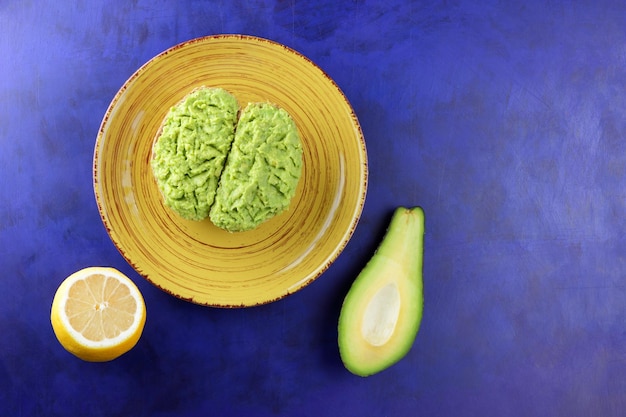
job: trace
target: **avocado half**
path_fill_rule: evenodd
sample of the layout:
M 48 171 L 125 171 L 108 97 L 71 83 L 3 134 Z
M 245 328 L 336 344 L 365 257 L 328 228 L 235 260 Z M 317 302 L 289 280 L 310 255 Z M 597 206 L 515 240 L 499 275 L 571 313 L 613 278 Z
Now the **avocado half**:
M 423 257 L 424 213 L 420 207 L 409 208 L 399 207 L 394 213 L 386 234 L 376 252 L 355 280 L 347 294 L 343 303 L 338 324 L 338 342 L 341 359 L 349 371 L 360 376 L 367 376 L 380 372 L 401 360 L 408 352 L 412 346 L 420 326 L 423 309 L 423 283 L 422 279 Z

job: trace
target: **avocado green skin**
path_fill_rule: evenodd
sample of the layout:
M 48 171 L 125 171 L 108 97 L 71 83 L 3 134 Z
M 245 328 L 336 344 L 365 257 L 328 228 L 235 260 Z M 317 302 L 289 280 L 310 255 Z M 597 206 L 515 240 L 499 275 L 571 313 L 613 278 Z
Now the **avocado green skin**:
M 376 252 L 353 283 L 344 300 L 338 322 L 338 343 L 341 358 L 346 368 L 355 375 L 366 377 L 377 373 L 400 361 L 411 349 L 421 324 L 423 309 L 423 257 L 424 213 L 420 207 L 408 208 L 401 207 L 396 209 L 384 238 Z M 378 290 L 389 283 L 394 283 L 399 290 L 401 305 L 396 326 L 389 340 L 383 346 L 373 346 L 366 341 L 361 334 L 361 323 L 369 302 Z

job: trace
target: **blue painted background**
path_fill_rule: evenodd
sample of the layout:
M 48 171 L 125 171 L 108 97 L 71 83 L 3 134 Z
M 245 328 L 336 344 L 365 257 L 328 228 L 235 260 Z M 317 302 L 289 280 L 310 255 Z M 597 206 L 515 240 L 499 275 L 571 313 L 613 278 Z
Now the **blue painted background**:
M 622 1 L 509 1 L 270 1 L 80 0 L 75 2 L 0 0 L 0 416 L 161 416 L 623 416 L 626 406 L 626 6 Z M 158 290 L 134 272 L 115 249 L 100 220 L 92 190 L 92 154 L 101 119 L 115 93 L 137 68 L 161 51 L 192 38 L 219 33 L 241 33 L 270 38 L 302 52 L 329 74 L 346 94 L 362 124 L 369 155 L 370 178 L 367 201 L 354 237 L 336 263 L 316 282 L 280 302 L 252 309 L 220 310 L 188 304 Z M 382 373 L 365 379 L 350 375 L 340 363 L 336 342 L 336 326 L 341 302 L 353 279 L 374 251 L 388 223 L 392 210 L 399 205 L 422 205 L 427 215 L 424 276 L 425 306 L 422 328 L 406 359 Z M 128 274 L 139 286 L 147 302 L 148 318 L 142 339 L 130 353 L 107 364 L 83 363 L 64 351 L 55 339 L 48 317 L 54 290 L 68 274 L 89 265 L 111 265 Z

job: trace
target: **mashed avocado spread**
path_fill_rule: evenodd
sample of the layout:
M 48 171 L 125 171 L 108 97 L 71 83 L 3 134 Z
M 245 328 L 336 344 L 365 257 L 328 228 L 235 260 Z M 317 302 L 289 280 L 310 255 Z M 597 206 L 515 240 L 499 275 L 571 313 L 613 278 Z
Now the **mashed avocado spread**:
M 233 95 L 221 88 L 202 87 L 193 91 L 169 111 L 164 120 L 153 147 L 152 170 L 166 206 L 187 220 L 202 220 L 208 217 L 216 226 L 232 232 L 249 230 L 287 209 L 295 193 L 302 171 L 302 146 L 295 122 L 285 110 L 269 103 L 251 103 L 242 111 L 238 120 L 239 104 Z
M 204 87 L 193 91 L 169 111 L 165 118 L 159 135 L 153 147 L 152 169 L 165 204 L 185 219 L 200 220 L 206 218 L 213 203 L 219 179 L 234 137 L 234 130 L 239 109 L 238 101 L 228 92 L 219 88 L 208 88 Z
M 243 110 L 239 119 L 234 139 L 219 186 L 214 204 L 210 212 L 210 219 L 216 226 L 231 231 L 243 231 L 253 229 L 266 220 L 284 211 L 288 206 L 295 193 L 302 169 L 302 146 L 295 123 L 285 110 L 268 103 L 251 103 Z

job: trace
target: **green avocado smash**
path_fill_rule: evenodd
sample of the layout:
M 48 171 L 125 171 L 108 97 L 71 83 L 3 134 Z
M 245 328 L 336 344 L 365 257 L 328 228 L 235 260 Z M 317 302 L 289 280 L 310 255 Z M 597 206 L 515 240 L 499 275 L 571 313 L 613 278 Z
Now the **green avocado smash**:
M 302 149 L 295 124 L 286 111 L 266 103 L 252 103 L 244 109 L 239 120 L 232 148 L 222 175 L 215 202 L 210 212 L 210 220 L 219 227 L 231 231 L 241 231 L 253 229 L 266 220 L 285 210 L 293 197 L 301 174 L 302 162 Z
M 395 211 L 386 234 L 376 252 L 355 280 L 345 298 L 340 314 L 338 328 L 338 342 L 341 359 L 349 371 L 360 376 L 367 376 L 380 372 L 401 360 L 409 351 L 416 337 L 421 323 L 423 307 L 423 283 L 422 279 L 423 257 L 424 211 L 420 207 L 408 208 L 400 207 Z
M 191 93 L 169 111 L 161 127 L 160 133 L 153 147 L 152 169 L 166 206 L 170 208 L 182 217 L 189 220 L 201 220 L 207 217 L 214 201 L 219 179 L 232 144 L 239 106 L 234 96 L 220 88 L 200 88 Z
M 287 209 L 295 193 L 302 171 L 302 146 L 295 122 L 285 110 L 269 103 L 250 103 L 238 117 L 239 105 L 234 97 L 224 89 L 203 87 L 192 92 L 167 114 L 153 149 L 152 169 L 165 204 L 186 220 L 202 220 L 209 217 L 216 226 L 232 232 L 251 230 L 272 217 Z

